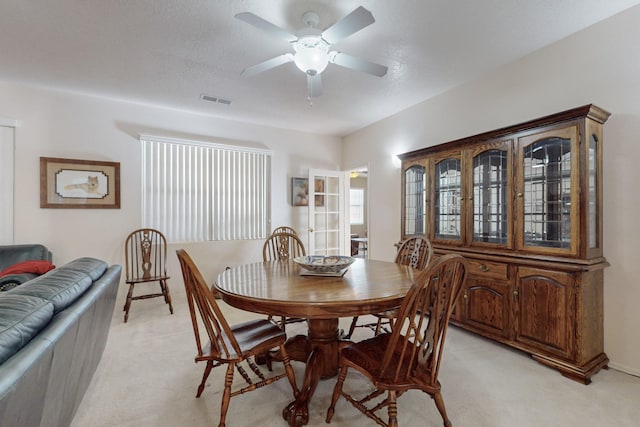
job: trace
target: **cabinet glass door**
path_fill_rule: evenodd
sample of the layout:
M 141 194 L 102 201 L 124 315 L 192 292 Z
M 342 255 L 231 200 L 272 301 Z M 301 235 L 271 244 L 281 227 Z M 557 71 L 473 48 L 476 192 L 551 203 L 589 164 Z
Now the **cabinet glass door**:
M 598 222 L 599 212 L 599 192 L 598 183 L 599 185 L 598 168 L 599 162 L 598 155 L 599 151 L 598 146 L 598 139 L 596 135 L 592 134 L 589 140 L 589 144 L 587 152 L 588 200 L 588 232 L 587 236 L 589 249 L 599 247 L 598 232 L 600 226 Z
M 434 194 L 434 226 L 436 239 L 462 241 L 461 230 L 462 219 L 461 216 L 462 179 L 461 166 L 461 160 L 458 158 L 448 158 L 436 163 L 435 167 Z
M 404 232 L 405 236 L 412 235 L 425 235 L 425 216 L 426 178 L 426 167 L 419 165 L 413 165 L 406 170 L 404 180 L 405 187 L 404 214 Z
M 508 193 L 509 183 L 511 178 L 509 158 L 511 153 L 506 149 L 489 149 L 474 156 L 472 162 L 472 189 L 473 193 L 472 202 L 473 242 L 507 245 L 509 236 L 508 225 L 509 200 Z
M 572 222 L 577 208 L 573 203 L 574 174 L 574 157 L 577 132 L 575 126 L 554 132 L 550 132 L 533 138 L 528 138 L 522 149 L 522 186 L 518 195 L 521 203 L 522 221 L 524 229 L 522 236 L 524 246 L 567 250 L 575 248 L 572 241 Z

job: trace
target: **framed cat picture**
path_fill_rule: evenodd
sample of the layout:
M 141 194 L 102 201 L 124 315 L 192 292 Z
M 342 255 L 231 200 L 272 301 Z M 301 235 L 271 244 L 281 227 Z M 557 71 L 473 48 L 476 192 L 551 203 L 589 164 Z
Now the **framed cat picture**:
M 115 162 L 40 157 L 40 208 L 79 208 L 120 209 L 120 164 Z

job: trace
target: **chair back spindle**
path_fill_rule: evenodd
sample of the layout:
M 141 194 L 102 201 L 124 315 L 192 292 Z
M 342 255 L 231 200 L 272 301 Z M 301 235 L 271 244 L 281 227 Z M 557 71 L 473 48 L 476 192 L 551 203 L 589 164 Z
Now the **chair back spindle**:
M 427 239 L 420 237 L 412 237 L 403 241 L 398 250 L 395 261 L 398 264 L 409 266 L 415 269 L 424 270 L 430 263 L 433 253 L 431 242 Z M 353 317 L 347 336 L 347 339 L 351 337 L 356 328 L 370 328 L 376 335 L 382 332 L 389 332 L 393 325 L 394 319 L 397 315 L 397 309 L 393 309 L 380 313 L 373 314 L 377 317 L 376 322 L 357 325 L 358 320 L 358 316 Z
M 294 234 L 286 232 L 281 232 L 277 233 L 274 233 L 267 238 L 263 246 L 263 261 L 287 260 L 306 255 L 306 251 L 302 242 L 298 236 Z
M 418 276 L 415 283 L 405 297 L 398 313 L 398 317 L 391 336 L 389 348 L 381 365 L 381 375 L 384 375 L 386 370 L 391 368 L 391 362 L 399 348 L 406 363 L 395 366 L 396 371 L 393 377 L 397 381 L 406 381 L 412 376 L 419 376 L 425 373 L 429 375 L 425 382 L 434 386 L 437 381 L 448 322 L 454 307 L 454 304 L 460 293 L 466 272 L 466 261 L 458 255 L 447 255 L 440 258 Z M 428 312 L 429 316 L 422 315 Z
M 185 289 L 197 346 L 198 355 L 203 357 L 204 351 L 200 337 L 200 330 L 199 323 L 201 323 L 209 339 L 211 348 L 210 355 L 220 359 L 230 360 L 236 358 L 240 353 L 239 346 L 211 291 L 190 257 L 182 248 L 177 253 L 183 274 Z M 196 311 L 200 316 L 199 320 L 196 315 Z
M 420 237 L 413 237 L 405 240 L 401 245 L 396 256 L 395 262 L 402 265 L 406 265 L 416 269 L 423 270 L 429 263 L 433 254 L 433 250 L 430 240 Z

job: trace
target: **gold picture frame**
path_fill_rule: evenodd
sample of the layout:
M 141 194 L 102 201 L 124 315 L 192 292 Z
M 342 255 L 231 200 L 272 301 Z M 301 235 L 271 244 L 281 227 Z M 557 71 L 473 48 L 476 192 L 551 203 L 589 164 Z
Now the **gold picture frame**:
M 120 163 L 114 162 L 40 157 L 40 208 L 120 209 Z

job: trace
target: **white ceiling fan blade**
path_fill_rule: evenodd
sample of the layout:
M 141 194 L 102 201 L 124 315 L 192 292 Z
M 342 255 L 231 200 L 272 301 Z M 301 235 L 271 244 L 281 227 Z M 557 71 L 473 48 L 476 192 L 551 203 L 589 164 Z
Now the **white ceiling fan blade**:
M 322 87 L 321 74 L 316 74 L 313 76 L 307 73 L 308 95 L 309 99 L 314 97 L 318 97 L 322 95 Z
M 360 71 L 380 77 L 384 76 L 387 72 L 388 68 L 385 66 L 343 53 L 334 51 L 330 53 L 330 62 L 343 67 L 355 70 Z
M 326 41 L 330 44 L 333 44 L 353 34 L 371 24 L 375 22 L 375 20 L 371 12 L 363 7 L 360 6 L 346 16 L 324 31 L 321 36 Z
M 282 55 L 272 58 L 255 65 L 245 68 L 241 73 L 242 76 L 249 77 L 268 70 L 293 61 L 293 54 L 287 53 Z
M 272 35 L 272 36 L 284 39 L 289 42 L 292 42 L 297 40 L 296 36 L 264 19 L 250 12 L 243 12 L 235 15 L 235 18 L 245 22 L 258 28 Z

